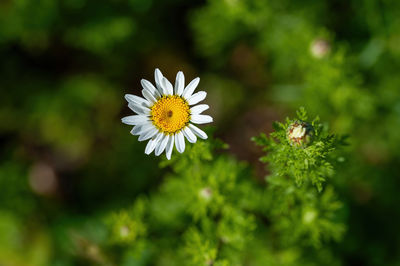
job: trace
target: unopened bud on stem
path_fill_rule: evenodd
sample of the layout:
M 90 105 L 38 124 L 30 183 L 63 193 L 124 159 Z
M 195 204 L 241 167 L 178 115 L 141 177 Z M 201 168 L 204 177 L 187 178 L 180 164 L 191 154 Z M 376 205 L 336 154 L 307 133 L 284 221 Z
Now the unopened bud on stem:
M 287 137 L 292 145 L 298 145 L 296 146 L 306 145 L 310 143 L 311 143 L 313 135 L 314 135 L 314 130 L 312 126 L 308 123 L 303 121 L 296 121 L 291 124 L 290 125 L 287 130 Z

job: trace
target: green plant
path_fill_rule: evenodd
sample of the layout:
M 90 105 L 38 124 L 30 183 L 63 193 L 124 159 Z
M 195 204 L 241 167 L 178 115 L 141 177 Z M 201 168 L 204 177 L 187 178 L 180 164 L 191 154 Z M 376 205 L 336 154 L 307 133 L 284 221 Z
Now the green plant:
M 307 256 L 302 253 L 307 249 L 323 250 L 324 246 L 332 240 L 339 241 L 346 230 L 339 212 L 343 204 L 337 197 L 331 184 L 325 185 L 334 175 L 334 166 L 340 157 L 335 151 L 343 145 L 343 139 L 332 135 L 315 119 L 310 123 L 315 130 L 312 142 L 300 146 L 292 144 L 287 137 L 287 129 L 295 120 L 287 119 L 286 123 L 275 123 L 275 131 L 268 137 L 264 134 L 253 139 L 268 153 L 260 159 L 267 163 L 270 173 L 266 178 L 266 185 L 256 181 L 248 165 L 222 153 L 228 147 L 220 141 L 211 140 L 200 142 L 188 147 L 186 152 L 175 156 L 169 161 L 162 161 L 161 166 L 170 167 L 171 171 L 165 176 L 159 189 L 145 199 L 135 203 L 136 209 L 140 206 L 140 217 L 134 215 L 128 210 L 112 215 L 110 236 L 110 240 L 121 239 L 121 230 L 133 227 L 134 236 L 127 234 L 128 230 L 123 230 L 125 239 L 116 243 L 129 251 L 141 246 L 141 251 L 133 257 L 143 259 L 147 263 L 179 265 L 242 265 L 248 260 L 278 263 L 283 253 L 296 251 L 297 257 L 291 263 L 295 264 L 306 260 Z M 251 253 L 268 249 L 270 253 L 268 260 L 264 261 Z M 300 109 L 297 120 L 307 121 L 305 109 Z M 276 248 L 280 255 L 273 254 Z M 147 234 L 141 234 L 144 227 Z M 256 248 L 251 244 L 260 243 Z

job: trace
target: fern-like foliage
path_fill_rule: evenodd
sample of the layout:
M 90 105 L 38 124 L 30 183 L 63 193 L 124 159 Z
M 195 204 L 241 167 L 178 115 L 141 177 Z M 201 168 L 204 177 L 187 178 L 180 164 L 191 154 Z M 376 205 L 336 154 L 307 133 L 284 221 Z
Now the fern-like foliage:
M 335 174 L 334 167 L 343 158 L 335 151 L 345 144 L 345 137 L 339 137 L 328 133 L 327 128 L 320 123 L 318 117 L 312 120 L 313 135 L 310 142 L 299 145 L 293 145 L 288 135 L 288 128 L 298 121 L 307 121 L 308 117 L 304 108 L 300 108 L 295 119 L 287 118 L 285 123 L 274 123 L 275 130 L 268 138 L 264 133 L 257 137 L 253 138 L 257 145 L 261 145 L 267 154 L 259 159 L 267 164 L 271 174 L 266 178 L 268 184 L 267 191 L 267 216 L 273 220 L 273 227 L 281 236 L 283 245 L 299 243 L 320 246 L 322 240 L 334 239 L 338 241 L 344 232 L 345 228 L 341 221 L 340 215 L 341 203 L 337 198 L 331 185 L 323 187 L 324 182 Z
M 314 118 L 310 124 L 313 129 L 313 135 L 310 143 L 305 143 L 301 145 L 293 145 L 288 137 L 287 131 L 290 126 L 297 121 L 307 121 L 308 117 L 304 108 L 300 108 L 297 112 L 297 119 L 291 119 L 287 118 L 285 123 L 275 122 L 274 127 L 275 131 L 268 137 L 263 133 L 258 137 L 253 138 L 256 144 L 263 147 L 263 150 L 267 152 L 266 156 L 260 157 L 262 162 L 268 163 L 269 168 L 275 175 L 286 178 L 293 178 L 299 186 L 305 182 L 309 182 L 316 186 L 319 192 L 322 190 L 322 184 L 334 174 L 332 162 L 335 161 L 334 154 L 335 149 L 345 144 L 345 137 L 338 137 L 327 132 L 327 128 L 322 125 L 319 121 L 319 117 Z
M 332 240 L 339 240 L 345 230 L 341 213 L 342 206 L 331 184 L 323 185 L 334 173 L 335 160 L 339 157 L 335 150 L 341 145 L 342 139 L 327 133 L 326 129 L 315 119 L 309 124 L 314 128 L 312 140 L 297 145 L 287 138 L 287 130 L 294 121 L 307 121 L 307 115 L 303 108 L 299 110 L 297 118 L 293 120 L 287 119 L 286 123 L 276 123 L 276 131 L 269 137 L 262 135 L 254 139 L 258 145 L 262 145 L 267 154 L 260 159 L 268 164 L 270 174 L 264 183 L 257 181 L 249 165 L 225 154 L 228 145 L 212 138 L 188 146 L 186 151 L 160 163 L 167 171 L 156 191 L 138 199 L 132 208 L 108 215 L 106 220 L 109 231 L 106 249 L 120 250 L 124 255 L 116 259 L 117 265 L 143 265 L 279 265 L 283 262 L 287 265 L 296 265 L 331 264 L 334 260 L 330 250 L 323 245 Z M 309 255 L 317 250 L 322 255 L 318 259 Z

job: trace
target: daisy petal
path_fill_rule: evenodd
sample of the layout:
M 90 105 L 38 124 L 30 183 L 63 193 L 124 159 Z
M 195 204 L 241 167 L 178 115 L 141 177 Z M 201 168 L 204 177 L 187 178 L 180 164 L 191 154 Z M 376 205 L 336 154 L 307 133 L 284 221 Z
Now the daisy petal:
M 142 78 L 141 83 L 142 87 L 145 89 L 149 90 L 153 95 L 156 99 L 160 98 L 161 96 L 159 92 L 153 85 L 152 83 L 147 80 L 143 79 Z
M 199 104 L 201 105 L 197 105 L 191 108 L 190 111 L 192 115 L 196 114 L 200 114 L 204 111 L 210 108 L 209 107 L 207 104 Z
M 127 94 L 125 94 L 125 98 L 128 102 L 129 103 L 133 103 L 137 104 L 141 106 L 145 106 L 149 107 L 150 105 L 150 104 L 146 99 L 139 97 L 135 95 Z
M 207 139 L 208 137 L 206 133 L 194 125 L 193 124 L 189 124 L 189 126 L 188 126 L 191 131 L 199 137 L 203 139 Z
M 171 136 L 169 139 L 169 140 L 166 147 L 166 157 L 169 161 L 171 158 L 171 157 L 174 145 L 174 137 Z
M 141 128 L 142 128 L 141 125 L 138 125 L 134 126 L 130 132 L 132 135 L 140 135 L 141 131 L 142 131 Z
M 143 96 L 151 103 L 149 104 L 153 104 L 157 101 L 156 99 L 150 91 L 146 89 L 143 89 L 142 92 Z
M 173 95 L 173 87 L 171 83 L 164 77 L 163 77 L 162 81 L 162 85 L 164 89 L 165 94 L 168 95 Z
M 150 113 L 150 109 L 146 107 L 140 106 L 134 103 L 129 103 L 128 106 L 131 110 L 140 115 L 140 114 L 143 115 L 149 115 Z
M 154 127 L 155 126 L 151 123 L 149 122 L 147 123 L 134 126 L 130 133 L 133 135 L 140 135 L 145 132 L 149 130 L 149 129 Z
M 197 137 L 196 136 L 189 127 L 185 127 L 182 131 L 187 140 L 191 143 L 195 143 L 197 141 Z
M 190 96 L 191 96 L 198 85 L 200 80 L 200 78 L 196 77 L 198 78 L 193 79 L 187 86 L 184 90 L 182 97 L 186 99 L 190 98 Z
M 163 135 L 162 133 L 158 133 L 155 138 L 151 139 L 147 144 L 145 150 L 145 154 L 150 155 L 148 154 L 152 153 L 161 139 Z
M 168 135 L 163 135 L 162 139 L 160 141 L 156 147 L 155 151 L 155 155 L 158 156 L 163 152 L 166 147 L 167 144 L 170 136 Z
M 207 115 L 196 114 L 191 116 L 191 122 L 192 122 L 196 124 L 202 124 L 209 123 L 213 122 L 213 118 L 211 116 Z
M 156 86 L 161 95 L 163 95 L 163 90 L 161 84 L 162 86 L 162 80 L 163 76 L 161 72 L 157 67 L 155 70 L 155 80 Z
M 145 132 L 144 132 L 140 135 L 138 139 L 139 141 L 143 141 L 149 139 L 153 137 L 158 133 L 158 129 L 154 127 L 152 128 L 151 128 Z
M 179 96 L 181 96 L 184 90 L 184 75 L 182 71 L 179 71 L 177 74 L 175 84 L 175 94 Z
M 199 91 L 199 92 L 192 94 L 192 96 L 187 100 L 189 104 L 190 105 L 194 105 L 202 101 L 206 98 L 207 93 L 204 91 Z
M 152 140 L 149 140 L 145 148 L 145 154 L 149 155 L 155 148 L 156 144 L 155 140 L 151 139 Z
M 124 123 L 130 125 L 137 125 L 147 123 L 145 122 L 149 121 L 147 116 L 141 115 L 130 115 L 132 116 L 128 116 L 121 119 L 122 123 Z
M 175 134 L 175 141 L 176 149 L 177 149 L 179 153 L 183 153 L 185 149 L 185 145 L 184 136 L 182 132 L 181 131 Z

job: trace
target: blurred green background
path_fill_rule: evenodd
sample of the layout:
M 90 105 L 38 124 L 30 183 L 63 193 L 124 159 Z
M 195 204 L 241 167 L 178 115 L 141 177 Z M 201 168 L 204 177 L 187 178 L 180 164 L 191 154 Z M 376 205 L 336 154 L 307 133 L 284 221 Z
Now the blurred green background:
M 169 80 L 174 81 L 177 71 L 183 70 L 187 82 L 197 76 L 201 77 L 200 88 L 209 92 L 206 101 L 214 118 L 215 135 L 231 146 L 228 152 L 238 159 L 248 161 L 256 179 L 261 180 L 267 173 L 258 161 L 261 152 L 249 139 L 261 132 L 270 132 L 272 121 L 281 120 L 300 106 L 329 123 L 332 132 L 350 135 L 346 167 L 337 173 L 340 177 L 336 183 L 341 201 L 345 203 L 347 231 L 343 239 L 333 247 L 335 257 L 341 265 L 400 265 L 400 35 L 400 2 L 396 0 L 279 0 L 212 0 L 206 1 L 164 0 L 1 0 L 0 8 L 0 188 L 0 265 L 77 265 L 102 264 L 80 251 L 88 239 L 95 242 L 103 239 L 101 217 L 108 213 L 131 205 L 138 196 L 156 191 L 168 169 L 157 168 L 160 159 L 143 154 L 145 145 L 129 134 L 129 127 L 120 123 L 120 118 L 131 113 L 123 97 L 125 93 L 140 94 L 140 79 L 145 78 L 153 82 L 153 71 L 157 66 Z

